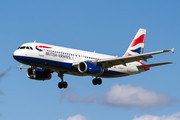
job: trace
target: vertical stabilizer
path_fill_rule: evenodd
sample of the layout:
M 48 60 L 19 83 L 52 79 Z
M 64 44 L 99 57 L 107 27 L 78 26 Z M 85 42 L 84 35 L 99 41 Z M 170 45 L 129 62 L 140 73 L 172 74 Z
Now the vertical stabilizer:
M 145 39 L 146 31 L 146 29 L 139 29 L 137 33 L 134 38 L 129 47 L 124 55 L 125 56 L 129 56 L 141 54 L 143 53 Z

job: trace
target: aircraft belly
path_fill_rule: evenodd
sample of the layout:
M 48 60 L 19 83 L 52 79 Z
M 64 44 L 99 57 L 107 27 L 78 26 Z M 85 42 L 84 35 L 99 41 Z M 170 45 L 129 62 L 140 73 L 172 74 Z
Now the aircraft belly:
M 41 67 L 47 69 L 52 69 L 56 71 L 61 71 L 65 73 L 66 74 L 68 74 L 80 76 L 94 76 L 96 75 L 91 75 L 84 73 L 80 73 L 77 68 L 73 67 L 72 64 L 72 63 L 63 62 L 51 60 L 49 60 L 41 58 L 30 57 L 20 56 L 16 56 L 16 60 L 17 60 L 22 63 L 25 64 L 33 66 L 33 65 L 39 67 Z M 105 70 L 103 71 L 105 72 L 100 75 L 97 76 L 107 78 L 119 77 L 129 75 L 127 74 L 119 71 L 109 70 Z

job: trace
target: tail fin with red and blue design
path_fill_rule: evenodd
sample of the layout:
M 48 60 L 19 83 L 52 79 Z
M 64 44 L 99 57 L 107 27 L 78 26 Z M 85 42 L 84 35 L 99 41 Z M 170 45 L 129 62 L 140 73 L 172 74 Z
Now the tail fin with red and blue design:
M 124 55 L 125 56 L 131 56 L 141 54 L 143 53 L 145 39 L 146 31 L 146 29 L 139 29 L 137 33 L 134 38 L 129 47 Z

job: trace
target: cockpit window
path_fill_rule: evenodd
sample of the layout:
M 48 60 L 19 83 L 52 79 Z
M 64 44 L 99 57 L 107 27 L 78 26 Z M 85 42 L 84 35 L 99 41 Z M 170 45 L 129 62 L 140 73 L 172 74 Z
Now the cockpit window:
M 33 48 L 29 46 L 21 46 L 17 49 L 24 49 L 33 50 Z
M 18 48 L 20 49 L 25 49 L 25 46 L 21 46 L 21 47 Z

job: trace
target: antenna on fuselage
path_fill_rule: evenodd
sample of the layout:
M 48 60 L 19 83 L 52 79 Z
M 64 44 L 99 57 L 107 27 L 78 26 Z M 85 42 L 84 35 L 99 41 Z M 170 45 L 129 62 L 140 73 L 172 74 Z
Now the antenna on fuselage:
M 36 40 L 34 40 L 34 43 L 36 43 Z

